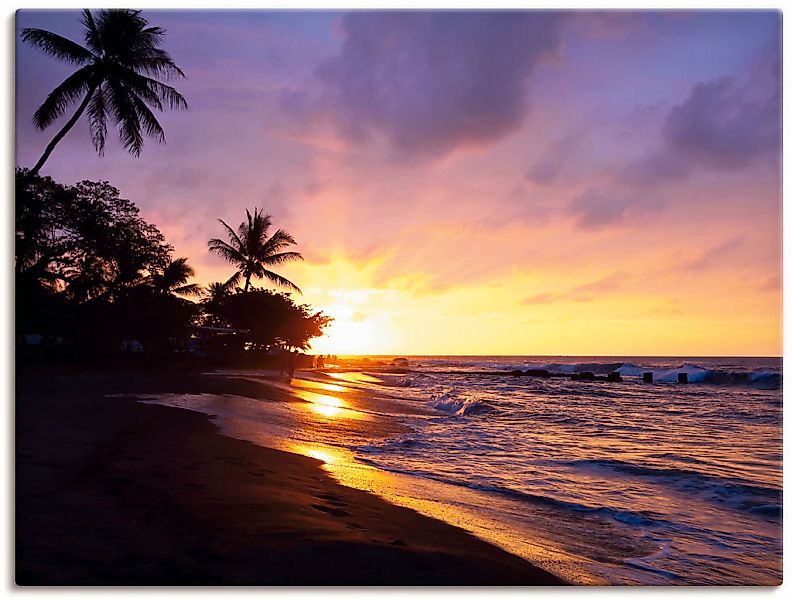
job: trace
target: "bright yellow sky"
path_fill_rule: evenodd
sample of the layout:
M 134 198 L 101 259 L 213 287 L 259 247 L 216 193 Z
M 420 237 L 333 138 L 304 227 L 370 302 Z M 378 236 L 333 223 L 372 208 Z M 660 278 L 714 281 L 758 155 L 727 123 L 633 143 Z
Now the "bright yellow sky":
M 290 268 L 295 274 L 305 272 L 304 280 L 329 282 L 327 287 L 307 285 L 304 300 L 336 317 L 327 334 L 312 344 L 313 352 L 325 354 L 371 354 L 638 355 L 781 355 L 780 294 L 772 289 L 761 294 L 747 293 L 740 282 L 718 276 L 676 284 L 675 294 L 662 294 L 663 282 L 652 284 L 644 280 L 618 284 L 608 278 L 569 280 L 565 277 L 515 272 L 500 282 L 426 293 L 414 286 L 372 287 L 368 270 L 339 259 L 321 266 L 305 265 Z M 526 304 L 526 290 L 564 290 L 586 288 L 581 293 L 567 292 L 556 297 L 539 292 Z M 599 297 L 588 297 L 586 290 L 598 293 Z
M 781 355 L 780 12 L 637 12 L 453 16 L 443 13 L 382 14 L 270 13 L 157 14 L 156 23 L 168 29 L 167 46 L 188 77 L 178 85 L 192 108 L 162 114 L 168 145 L 147 144 L 139 159 L 130 158 L 112 135 L 104 158 L 95 156 L 83 121 L 59 145 L 43 172 L 65 183 L 102 179 L 114 183 L 194 266 L 199 284 L 226 280 L 234 269 L 207 251 L 207 240 L 223 234 L 218 217 L 235 226 L 256 206 L 294 236 L 306 261 L 276 268 L 306 292 L 299 300 L 336 318 L 327 335 L 314 343 L 314 352 L 344 354 Z M 71 68 L 23 44 L 17 53 L 17 161 L 32 165 L 53 135 L 32 126 L 32 110 Z M 78 13 L 21 12 L 19 26 L 48 27 L 73 37 L 82 35 Z

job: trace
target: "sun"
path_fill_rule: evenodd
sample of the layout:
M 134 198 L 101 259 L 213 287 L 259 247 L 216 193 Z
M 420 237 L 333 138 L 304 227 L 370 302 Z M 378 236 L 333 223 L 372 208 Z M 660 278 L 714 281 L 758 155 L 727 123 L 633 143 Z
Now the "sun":
M 376 348 L 382 344 L 382 331 L 376 331 L 376 324 L 372 319 L 364 318 L 354 312 L 350 315 L 343 311 L 337 317 L 330 308 L 327 313 L 334 316 L 334 320 L 328 327 L 322 337 L 313 341 L 311 345 L 313 352 L 319 354 L 349 355 L 374 353 Z

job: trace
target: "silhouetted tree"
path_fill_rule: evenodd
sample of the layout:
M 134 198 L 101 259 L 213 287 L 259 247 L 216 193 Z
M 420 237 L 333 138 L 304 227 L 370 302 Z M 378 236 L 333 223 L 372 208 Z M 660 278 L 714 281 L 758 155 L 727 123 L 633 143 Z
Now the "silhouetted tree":
M 202 302 L 204 313 L 204 324 L 210 326 L 231 326 L 228 322 L 224 320 L 221 314 L 223 305 L 233 292 L 233 289 L 227 283 L 221 282 L 212 282 L 203 290 L 204 296 Z
M 181 344 L 187 340 L 190 327 L 197 323 L 201 308 L 199 304 L 172 294 L 164 293 L 146 284 L 127 289 L 108 307 L 107 316 L 100 321 L 99 326 L 112 326 L 110 344 L 117 344 L 119 340 L 138 339 L 146 352 L 164 352 L 180 348 Z
M 235 360 L 245 355 L 259 361 L 257 354 L 245 353 L 245 349 L 268 351 L 274 348 L 305 349 L 312 338 L 320 336 L 332 318 L 295 303 L 288 294 L 258 289 L 249 285 L 251 275 L 287 281 L 251 261 L 243 263 L 231 281 L 211 284 L 205 291 L 188 280 L 195 275 L 186 257 L 172 258 L 173 250 L 159 230 L 144 220 L 133 202 L 120 196 L 119 190 L 106 182 L 82 181 L 70 187 L 22 169 L 17 171 L 15 240 L 16 310 L 17 335 L 36 333 L 64 340 L 71 348 L 60 356 L 75 356 L 82 350 L 94 355 L 117 351 L 125 340 L 139 340 L 147 353 L 185 349 L 194 325 L 200 323 L 233 327 L 238 333 L 217 336 L 216 350 Z M 281 251 L 295 241 L 282 229 L 267 238 L 268 218 L 255 211 L 234 235 L 244 250 L 250 249 L 261 265 L 281 263 L 300 254 Z M 179 296 L 195 295 L 206 295 L 200 303 Z M 234 286 L 244 274 L 246 281 L 245 290 Z
M 113 298 L 120 290 L 141 284 L 154 273 L 162 273 L 169 263 L 172 250 L 157 227 L 146 222 L 139 214 L 139 210 L 132 201 L 120 197 L 120 191 L 106 182 L 83 181 L 73 186 L 74 196 L 70 205 L 65 207 L 64 218 L 59 231 L 67 251 L 56 263 L 56 273 L 62 279 L 65 293 L 79 301 L 100 297 Z
M 121 197 L 118 190 L 106 182 L 83 181 L 73 186 L 67 186 L 20 169 L 17 173 L 15 257 L 17 322 L 17 333 L 42 333 L 68 337 L 74 344 L 95 349 L 113 349 L 122 335 L 159 341 L 154 346 L 164 347 L 164 340 L 194 320 L 196 310 L 187 305 L 193 304 L 172 295 L 191 291 L 186 282 L 192 272 L 184 259 L 171 260 L 172 249 L 156 227 L 145 222 L 134 203 Z
M 294 283 L 266 268 L 293 260 L 302 260 L 301 254 L 282 250 L 297 243 L 292 236 L 283 229 L 279 229 L 270 237 L 267 232 L 271 226 L 271 215 L 265 215 L 256 208 L 253 214 L 246 210 L 247 220 L 241 223 L 235 232 L 223 219 L 218 220 L 225 229 L 229 242 L 215 238 L 208 241 L 209 250 L 218 254 L 238 269 L 227 281 L 228 286 L 235 287 L 244 279 L 244 292 L 248 291 L 252 277 L 269 280 L 277 285 L 303 293 Z
M 265 350 L 274 346 L 295 349 L 306 349 L 311 338 L 321 336 L 324 329 L 333 319 L 320 312 L 311 312 L 309 307 L 295 304 L 288 294 L 252 288 L 246 292 L 242 291 L 229 296 L 216 306 L 216 316 L 234 328 L 245 331 L 244 340 L 252 345 L 253 349 Z
M 213 303 L 220 303 L 228 297 L 232 292 L 232 288 L 227 283 L 219 282 L 213 282 L 208 285 L 204 292 L 206 295 L 206 301 Z
M 151 109 L 162 111 L 166 108 L 187 108 L 186 100 L 172 87 L 159 80 L 185 76 L 167 52 L 159 48 L 166 32 L 158 27 L 149 26 L 138 10 L 116 9 L 98 11 L 96 18 L 86 8 L 82 18 L 85 46 L 52 32 L 36 28 L 24 28 L 21 33 L 22 40 L 56 58 L 80 67 L 52 91 L 34 114 L 33 123 L 42 131 L 64 114 L 69 105 L 81 99 L 76 111 L 51 141 L 29 174 L 37 174 L 56 146 L 87 110 L 92 141 L 99 155 L 104 153 L 108 117 L 117 125 L 123 147 L 136 157 L 142 151 L 144 134 L 164 144 L 164 132 Z
M 63 220 L 65 207 L 70 204 L 74 196 L 74 191 L 56 182 L 49 177 L 30 177 L 28 170 L 18 169 L 16 174 L 15 247 L 15 271 L 18 276 L 23 276 L 49 284 L 54 283 L 47 270 L 52 262 L 67 250 L 58 234 L 58 230 Z
M 168 260 L 161 271 L 154 272 L 150 278 L 151 284 L 156 292 L 166 295 L 176 294 L 174 295 L 197 296 L 203 292 L 199 285 L 194 283 L 188 285 L 187 281 L 195 275 L 194 269 L 188 264 L 186 257 L 181 257 L 176 259 Z

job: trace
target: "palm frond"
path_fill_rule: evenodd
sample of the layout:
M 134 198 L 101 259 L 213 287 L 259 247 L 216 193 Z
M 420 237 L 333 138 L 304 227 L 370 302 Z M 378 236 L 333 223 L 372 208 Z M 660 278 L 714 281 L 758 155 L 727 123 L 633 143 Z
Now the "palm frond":
M 139 115 L 127 89 L 116 79 L 109 82 L 111 112 L 116 122 L 123 147 L 134 156 L 139 156 L 143 146 L 143 138 Z
M 208 245 L 209 250 L 216 253 L 229 262 L 237 265 L 241 265 L 245 263 L 245 256 L 239 252 L 239 250 L 222 240 L 215 238 L 209 240 Z
M 234 289 L 238 287 L 243 275 L 241 270 L 237 270 L 224 284 L 230 289 Z
M 248 241 L 248 252 L 253 255 L 258 255 L 267 238 L 267 233 L 271 225 L 272 218 L 271 215 L 265 214 L 256 207 L 252 215 L 246 208 L 246 213 L 247 223 L 241 223 L 238 229 L 239 236 Z
M 128 86 L 133 88 L 147 100 L 152 97 L 156 97 L 158 101 L 165 104 L 171 109 L 183 109 L 185 110 L 189 108 L 186 100 L 176 89 L 155 79 L 140 74 L 132 68 L 120 65 L 116 65 L 114 68 L 115 73 L 119 79 L 123 80 Z
M 165 272 L 170 280 L 177 284 L 184 283 L 191 277 L 195 276 L 195 271 L 188 263 L 187 257 L 180 257 L 170 261 L 165 268 Z
M 139 121 L 147 135 L 155 139 L 158 143 L 165 144 L 165 133 L 157 119 L 142 99 L 133 92 L 129 95 L 137 114 Z
M 227 282 L 212 282 L 202 291 L 209 301 L 219 301 L 226 297 L 230 293 L 231 289 Z
M 287 262 L 295 260 L 303 260 L 303 256 L 297 252 L 283 252 L 269 255 L 260 259 L 262 264 L 269 265 L 281 264 Z
M 46 30 L 35 28 L 25 28 L 21 30 L 21 39 L 26 42 L 52 56 L 64 61 L 72 64 L 83 65 L 92 61 L 97 57 L 89 50 L 67 38 Z
M 158 94 L 153 91 L 146 81 L 148 79 L 140 75 L 129 69 L 121 67 L 117 65 L 113 65 L 110 69 L 113 77 L 123 81 L 126 87 L 132 91 L 143 100 L 161 112 L 164 108 Z
M 217 219 L 223 226 L 232 244 L 237 250 L 241 252 L 245 245 L 242 240 L 232 228 L 222 219 Z
M 188 284 L 173 289 L 173 292 L 180 295 L 191 296 L 198 296 L 202 294 L 203 290 L 199 284 Z
M 156 26 L 150 26 L 144 28 L 137 32 L 134 42 L 131 46 L 134 49 L 141 49 L 146 50 L 152 48 L 154 48 L 161 43 L 165 35 L 165 31 L 163 28 Z
M 282 287 L 288 288 L 293 290 L 302 295 L 302 292 L 298 286 L 286 278 L 271 271 L 264 269 L 262 271 L 262 276 L 268 280 Z
M 165 78 L 167 80 L 186 77 L 185 73 L 178 67 L 168 53 L 162 50 L 155 48 L 136 56 L 133 62 L 134 66 L 137 71 L 141 71 L 153 76 Z
M 66 108 L 73 102 L 80 98 L 91 86 L 95 72 L 93 65 L 89 65 L 78 70 L 67 78 L 48 95 L 44 102 L 34 113 L 33 122 L 36 127 L 42 130 L 64 114 Z
M 103 49 L 99 31 L 92 14 L 89 9 L 83 9 L 81 22 L 86 29 L 84 37 L 87 45 L 95 54 L 100 55 L 103 53 Z
M 106 86 L 103 84 L 97 88 L 87 108 L 87 112 L 89 121 L 89 125 L 92 141 L 97 152 L 101 157 L 104 153 L 105 144 L 107 132 L 107 123 L 108 109 L 106 99 Z
M 279 229 L 265 242 L 261 249 L 262 256 L 267 256 L 278 252 L 284 248 L 292 245 L 296 245 L 296 241 L 289 233 L 282 229 Z

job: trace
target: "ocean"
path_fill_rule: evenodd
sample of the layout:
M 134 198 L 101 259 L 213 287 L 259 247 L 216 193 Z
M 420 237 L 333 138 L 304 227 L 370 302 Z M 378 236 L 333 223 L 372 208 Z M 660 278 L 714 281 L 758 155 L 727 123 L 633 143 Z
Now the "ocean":
M 780 358 L 549 357 L 465 357 L 409 356 L 406 372 L 385 372 L 377 365 L 394 357 L 373 357 L 355 362 L 359 371 L 303 372 L 291 387 L 318 410 L 308 411 L 240 398 L 160 397 L 155 401 L 190 408 L 218 416 L 227 433 L 259 443 L 292 449 L 321 459 L 338 479 L 464 528 L 578 584 L 735 585 L 780 583 L 782 568 L 782 363 Z M 574 381 L 569 377 L 510 376 L 513 370 L 538 369 L 569 375 L 586 371 L 599 375 L 620 372 L 623 382 Z M 223 374 L 255 378 L 266 374 L 248 371 Z M 653 372 L 653 384 L 642 381 L 644 372 Z M 679 372 L 687 373 L 688 384 L 677 383 Z

